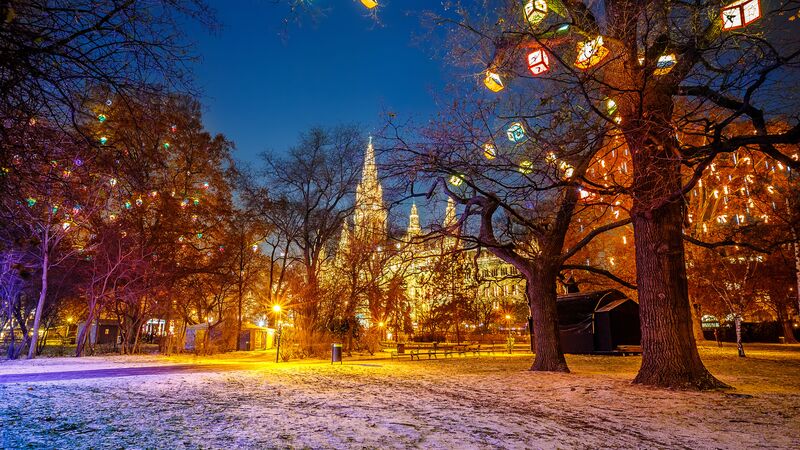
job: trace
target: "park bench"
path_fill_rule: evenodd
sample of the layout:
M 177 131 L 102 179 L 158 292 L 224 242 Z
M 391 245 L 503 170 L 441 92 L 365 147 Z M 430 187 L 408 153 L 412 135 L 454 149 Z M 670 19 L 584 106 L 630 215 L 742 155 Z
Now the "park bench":
M 615 352 L 624 356 L 633 356 L 642 354 L 642 349 L 640 345 L 618 345 L 615 350 Z

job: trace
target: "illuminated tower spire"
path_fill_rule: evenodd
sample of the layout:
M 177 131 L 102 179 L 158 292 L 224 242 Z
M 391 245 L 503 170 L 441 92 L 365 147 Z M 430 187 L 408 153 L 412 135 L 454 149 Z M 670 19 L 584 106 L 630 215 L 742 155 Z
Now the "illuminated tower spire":
M 353 233 L 356 238 L 376 242 L 384 239 L 386 231 L 387 213 L 383 205 L 382 196 L 382 188 L 378 179 L 377 169 L 375 161 L 374 149 L 371 135 L 365 154 L 361 181 L 357 187 L 354 220 L 354 228 Z
M 421 227 L 420 227 L 418 211 L 415 203 L 412 203 L 411 211 L 409 218 L 409 223 L 407 231 L 408 236 L 411 237 L 419 235 L 421 231 Z
M 448 227 L 453 225 L 457 222 L 456 215 L 456 209 L 454 200 L 448 196 L 448 201 L 445 213 L 445 216 L 443 224 L 444 227 Z

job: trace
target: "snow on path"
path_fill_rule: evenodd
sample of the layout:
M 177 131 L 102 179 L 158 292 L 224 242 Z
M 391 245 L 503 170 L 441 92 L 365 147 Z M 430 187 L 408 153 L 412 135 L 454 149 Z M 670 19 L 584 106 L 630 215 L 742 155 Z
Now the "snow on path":
M 548 374 L 527 372 L 528 357 L 487 357 L 412 362 L 385 361 L 353 362 L 341 366 L 322 363 L 284 364 L 252 363 L 248 370 L 150 375 L 131 377 L 0 385 L 0 447 L 94 448 L 453 448 L 800 448 L 800 357 L 779 358 L 767 352 L 760 356 L 755 352 L 745 361 L 717 354 L 705 358 L 713 372 L 740 388 L 736 391 L 703 393 L 660 390 L 630 385 L 639 358 L 569 357 L 574 374 Z

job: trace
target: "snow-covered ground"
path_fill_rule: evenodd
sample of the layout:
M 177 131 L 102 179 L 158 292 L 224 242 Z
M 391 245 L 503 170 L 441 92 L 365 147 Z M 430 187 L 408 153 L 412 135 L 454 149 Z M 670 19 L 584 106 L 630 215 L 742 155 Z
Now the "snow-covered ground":
M 704 347 L 701 354 L 712 372 L 737 389 L 726 392 L 678 392 L 630 385 L 640 360 L 634 357 L 569 356 L 571 374 L 529 373 L 530 355 L 486 356 L 427 361 L 351 360 L 340 366 L 318 361 L 274 364 L 269 354 L 245 353 L 202 359 L 190 357 L 122 357 L 38 360 L 33 364 L 26 362 L 0 363 L 0 375 L 198 363 L 200 371 L 178 371 L 166 374 L 64 381 L 0 383 L 0 448 L 306 448 L 669 448 L 800 448 L 800 346 L 748 346 L 748 358 L 737 359 L 735 348 Z

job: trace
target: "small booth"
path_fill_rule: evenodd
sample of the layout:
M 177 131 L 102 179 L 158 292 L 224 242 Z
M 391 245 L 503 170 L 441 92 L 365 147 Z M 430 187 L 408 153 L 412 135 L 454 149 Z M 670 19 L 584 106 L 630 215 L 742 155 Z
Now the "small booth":
M 599 291 L 563 295 L 557 298 L 557 311 L 559 322 L 560 341 L 563 352 L 576 354 L 615 353 L 619 346 L 639 346 L 641 341 L 641 335 L 638 304 L 618 290 L 611 289 Z

